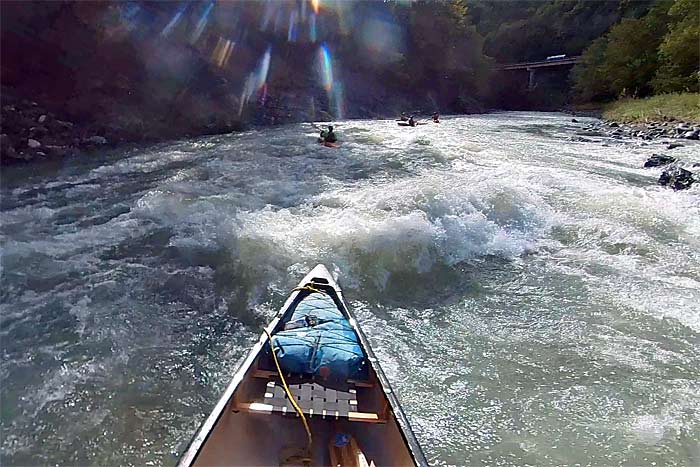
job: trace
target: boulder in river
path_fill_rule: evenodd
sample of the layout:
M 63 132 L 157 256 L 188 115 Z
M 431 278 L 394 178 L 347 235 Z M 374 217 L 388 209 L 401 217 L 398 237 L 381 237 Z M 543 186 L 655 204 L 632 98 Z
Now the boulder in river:
M 586 130 L 582 131 L 579 131 L 574 134 L 581 136 L 595 137 L 599 137 L 606 136 L 604 132 L 596 130 Z
M 683 147 L 684 145 L 680 143 L 670 143 L 667 147 L 668 150 L 674 149 L 679 147 Z
M 692 130 L 693 129 L 686 124 L 682 123 L 678 125 L 677 125 L 675 129 L 677 134 L 682 134 L 688 131 Z
M 35 139 L 29 138 L 27 141 L 27 146 L 34 149 L 37 148 L 41 147 L 41 143 Z
M 700 130 L 696 129 L 692 129 L 683 133 L 682 136 L 683 138 L 693 140 L 699 140 L 700 138 Z
M 673 166 L 664 170 L 664 171 L 660 176 L 658 182 L 660 185 L 669 186 L 675 191 L 687 189 L 695 182 L 695 180 L 692 172 L 677 166 Z
M 674 157 L 661 154 L 653 154 L 644 164 L 644 168 L 657 167 L 670 164 L 676 160 Z

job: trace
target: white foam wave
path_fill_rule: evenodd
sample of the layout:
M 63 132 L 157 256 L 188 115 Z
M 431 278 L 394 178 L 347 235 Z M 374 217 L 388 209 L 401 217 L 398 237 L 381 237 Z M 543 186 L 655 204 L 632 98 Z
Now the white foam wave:
M 291 265 L 297 262 L 308 263 L 319 261 L 334 263 L 342 269 L 346 277 L 367 278 L 380 288 L 385 286 L 388 278 L 395 273 L 424 274 L 439 264 L 450 266 L 465 261 L 489 255 L 512 259 L 533 249 L 539 236 L 548 225 L 547 204 L 525 190 L 502 183 L 496 187 L 489 181 L 480 186 L 478 181 L 440 173 L 418 178 L 332 190 L 312 198 L 309 203 L 293 209 L 267 209 L 239 214 L 232 231 L 240 261 L 252 267 L 261 264 Z

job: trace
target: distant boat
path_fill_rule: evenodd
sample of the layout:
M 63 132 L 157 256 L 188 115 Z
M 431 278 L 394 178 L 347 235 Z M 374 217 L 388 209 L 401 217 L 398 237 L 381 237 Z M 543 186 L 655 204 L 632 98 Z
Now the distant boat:
M 355 318 L 345 304 L 340 289 L 324 265 L 317 265 L 293 291 L 277 316 L 266 328 L 236 372 L 223 395 L 192 441 L 180 460 L 179 466 L 266 466 L 289 465 L 395 466 L 428 465 L 424 455 L 392 389 Z M 305 365 L 312 361 L 319 365 L 312 374 L 288 371 L 295 364 Z M 297 405 L 289 401 L 290 392 Z M 275 353 L 269 351 L 272 340 Z
M 559 60 L 564 59 L 567 57 L 566 54 L 561 54 L 559 55 L 548 56 L 546 59 L 546 61 L 548 61 Z

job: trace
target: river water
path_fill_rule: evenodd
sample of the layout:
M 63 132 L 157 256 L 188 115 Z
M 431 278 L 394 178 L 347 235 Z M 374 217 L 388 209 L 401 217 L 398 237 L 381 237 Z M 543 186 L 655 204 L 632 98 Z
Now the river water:
M 571 136 L 579 126 L 561 114 L 507 113 L 445 118 L 442 124 L 403 129 L 391 121 L 348 121 L 337 123 L 342 146 L 336 150 L 316 145 L 314 128 L 305 124 L 114 151 L 52 165 L 6 168 L 2 175 L 2 368 L 2 465 L 172 465 L 226 385 L 237 363 L 304 273 L 320 261 L 334 271 L 398 394 L 430 462 L 437 465 L 699 465 L 700 457 L 700 186 L 678 193 L 655 185 L 660 170 L 640 168 L 644 160 L 663 145 L 630 140 L 577 141 Z M 676 156 L 697 159 L 699 146 L 690 144 L 673 151 Z

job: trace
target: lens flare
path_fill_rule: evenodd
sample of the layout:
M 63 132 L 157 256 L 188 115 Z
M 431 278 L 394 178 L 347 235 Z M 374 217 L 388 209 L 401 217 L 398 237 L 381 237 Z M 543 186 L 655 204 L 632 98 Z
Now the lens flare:
M 269 71 L 271 60 L 271 46 L 268 46 L 262 58 L 257 70 L 256 77 L 256 89 L 260 90 L 266 82 Z
M 271 53 L 272 47 L 268 46 L 259 63 L 255 71 L 251 72 L 246 79 L 241 95 L 239 106 L 239 115 L 241 115 L 245 106 L 256 91 L 261 93 L 261 102 L 264 102 L 267 96 L 267 86 L 266 82 L 270 67 L 271 61 Z
M 262 18 L 260 28 L 262 31 L 266 31 L 273 16 L 275 12 L 275 6 L 271 3 L 266 3 L 264 14 Z
M 289 42 L 296 42 L 297 38 L 297 24 L 298 14 L 296 10 L 293 10 L 290 14 L 288 29 L 287 40 Z
M 332 98 L 331 101 L 333 108 L 335 112 L 335 118 L 340 119 L 344 118 L 345 112 L 344 92 L 342 83 L 339 81 L 335 81 L 333 84 Z
M 255 87 L 255 77 L 253 73 L 250 73 L 247 78 L 244 85 L 243 89 L 241 93 L 239 110 L 238 114 L 241 116 L 245 105 L 254 91 Z
M 176 13 L 170 21 L 164 28 L 161 32 L 161 36 L 166 37 L 171 33 L 174 28 L 178 25 L 181 20 L 183 15 L 186 8 L 186 4 Z
M 220 36 L 214 49 L 212 53 L 211 60 L 215 63 L 220 67 L 224 67 L 228 62 L 230 58 L 232 52 L 236 42 L 224 38 Z
M 322 85 L 327 92 L 331 91 L 333 83 L 333 77 L 332 62 L 330 52 L 327 46 L 324 43 L 319 49 L 319 63 L 321 79 Z
M 193 44 L 197 42 L 208 23 L 210 14 L 213 9 L 215 4 L 213 2 L 209 3 L 197 24 L 196 28 L 192 34 L 190 39 L 190 43 Z
M 276 34 L 280 34 L 280 30 L 283 26 L 284 20 L 284 11 L 280 10 L 279 10 L 275 16 L 274 25 L 274 33 Z
M 316 14 L 312 13 L 309 18 L 309 40 L 312 42 L 316 42 L 317 40 L 316 17 Z
M 311 0 L 311 6 L 315 14 L 318 14 L 320 5 L 320 0 Z

